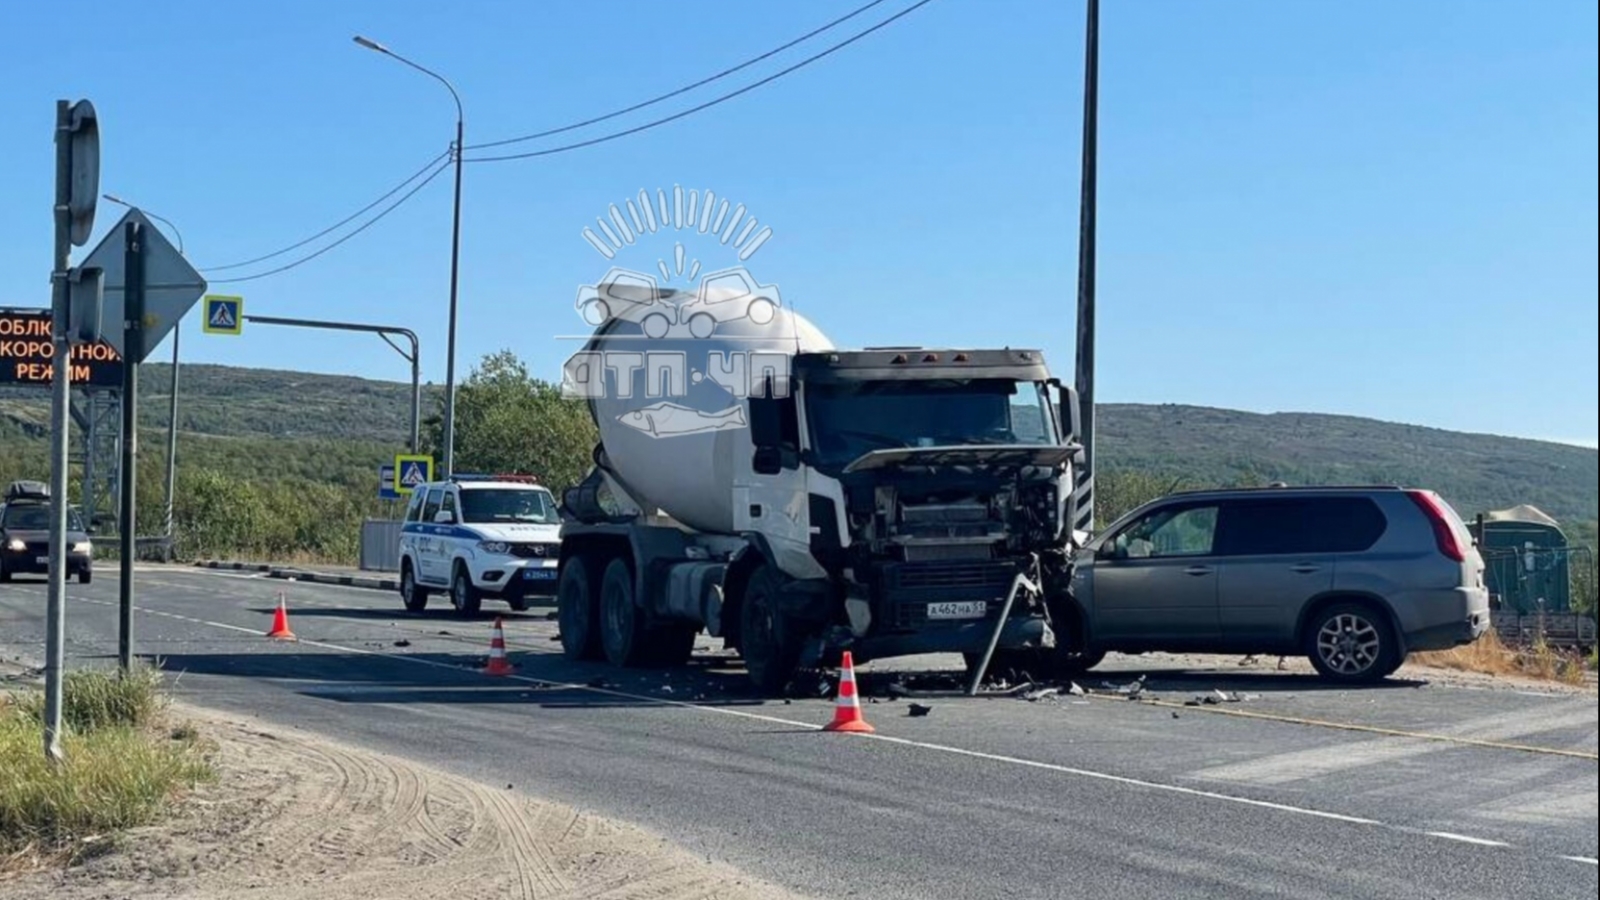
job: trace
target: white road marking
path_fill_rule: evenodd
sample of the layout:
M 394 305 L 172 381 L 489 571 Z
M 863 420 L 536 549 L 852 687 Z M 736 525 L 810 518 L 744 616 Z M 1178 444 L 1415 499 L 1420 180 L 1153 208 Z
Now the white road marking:
M 1414 829 L 1364 818 L 1117 775 L 1034 760 L 1030 760 L 880 734 L 862 734 L 845 736 L 870 740 L 1126 786 L 1263 809 L 1355 825 L 1369 826 L 1433 837 L 1477 846 L 1512 847 L 1507 843 L 1441 831 L 1420 832 Z M 821 725 L 733 709 L 721 708 L 610 689 L 512 674 L 505 679 L 550 688 L 585 692 L 814 731 L 823 730 Z M 461 673 L 476 672 L 473 668 L 388 652 L 300 638 L 293 642 L 334 651 L 379 657 Z M 135 606 L 137 612 L 233 632 L 260 635 L 260 630 Z M 1595 866 L 1597 861 L 1583 857 L 1562 856 L 1564 860 Z M 115 602 L 78 597 L 80 601 L 112 608 Z
M 1482 846 L 1501 847 L 1509 847 L 1510 845 L 1503 842 L 1477 838 L 1448 832 L 1425 832 L 1430 836 L 1436 837 L 1459 842 Z
M 1591 858 L 1572 856 L 1561 857 L 1568 861 L 1575 862 L 1592 866 L 1600 866 L 1600 860 Z

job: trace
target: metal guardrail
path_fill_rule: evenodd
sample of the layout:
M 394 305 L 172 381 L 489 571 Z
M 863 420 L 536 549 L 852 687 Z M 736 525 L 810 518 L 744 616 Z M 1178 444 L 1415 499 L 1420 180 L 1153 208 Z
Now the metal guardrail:
M 403 523 L 398 520 L 367 519 L 363 521 L 361 528 L 359 556 L 359 568 L 364 571 L 399 572 L 399 555 L 398 544 Z

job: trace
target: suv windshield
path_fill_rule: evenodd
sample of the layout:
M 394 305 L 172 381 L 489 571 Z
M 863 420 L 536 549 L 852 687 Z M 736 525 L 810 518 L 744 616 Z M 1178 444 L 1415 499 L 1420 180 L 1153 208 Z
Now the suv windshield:
M 42 504 L 33 504 L 21 505 L 9 504 L 4 507 L 3 518 L 0 518 L 0 527 L 10 530 L 27 531 L 48 531 L 50 527 L 50 507 Z M 79 532 L 84 530 L 81 521 L 76 511 L 69 508 L 67 512 L 67 530 Z
M 544 524 L 560 524 L 560 518 L 550 495 L 542 490 L 506 488 L 461 489 L 462 521 L 468 523 L 510 522 Z
M 839 468 L 870 451 L 888 448 L 985 444 L 1054 445 L 1047 393 L 1042 385 L 1002 380 L 877 381 L 806 386 L 806 402 L 812 444 L 822 468 Z

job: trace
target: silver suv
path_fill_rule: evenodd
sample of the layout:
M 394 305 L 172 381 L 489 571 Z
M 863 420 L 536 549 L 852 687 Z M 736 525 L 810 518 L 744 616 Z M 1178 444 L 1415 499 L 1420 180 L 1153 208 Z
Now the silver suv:
M 1377 681 L 1395 672 L 1411 652 L 1446 649 L 1476 640 L 1491 625 L 1483 561 L 1462 519 L 1432 491 L 1388 487 L 1274 488 L 1175 493 L 1121 516 L 1087 544 L 1077 557 L 1073 588 L 1082 634 L 1074 653 L 1080 668 L 1093 666 L 1107 652 L 1174 651 L 1307 656 L 1322 676 L 1342 682 Z

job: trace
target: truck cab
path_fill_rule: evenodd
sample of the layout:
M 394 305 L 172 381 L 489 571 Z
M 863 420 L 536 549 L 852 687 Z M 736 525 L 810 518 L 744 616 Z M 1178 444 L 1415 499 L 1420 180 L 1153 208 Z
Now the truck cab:
M 559 515 L 553 494 L 530 475 L 458 475 L 447 480 L 422 484 L 414 489 L 406 512 L 399 541 L 400 593 L 408 611 L 422 612 L 435 591 L 445 592 L 459 615 L 476 615 L 485 598 L 503 601 L 514 611 L 526 610 L 532 598 L 552 596 L 555 588 L 560 544 Z
M 701 628 L 739 652 L 758 691 L 779 692 L 800 669 L 829 664 L 848 648 L 857 661 L 932 653 L 961 653 L 973 664 L 993 646 L 997 664 L 1028 663 L 1037 675 L 1082 663 L 1071 586 L 1073 465 L 1079 458 L 1076 394 L 1051 376 L 1038 350 L 870 348 L 795 352 L 787 372 L 770 374 L 743 399 L 749 427 L 728 429 L 708 438 L 697 470 L 668 483 L 645 454 L 607 444 L 605 427 L 590 478 L 566 493 L 560 597 L 563 645 L 571 658 L 605 657 L 617 665 L 681 662 Z M 640 498 L 654 494 L 706 523 L 725 509 L 725 526 L 688 526 Z M 695 494 L 677 493 L 684 477 L 694 479 Z M 725 492 L 711 504 L 706 490 Z M 617 445 L 632 438 L 614 430 Z

